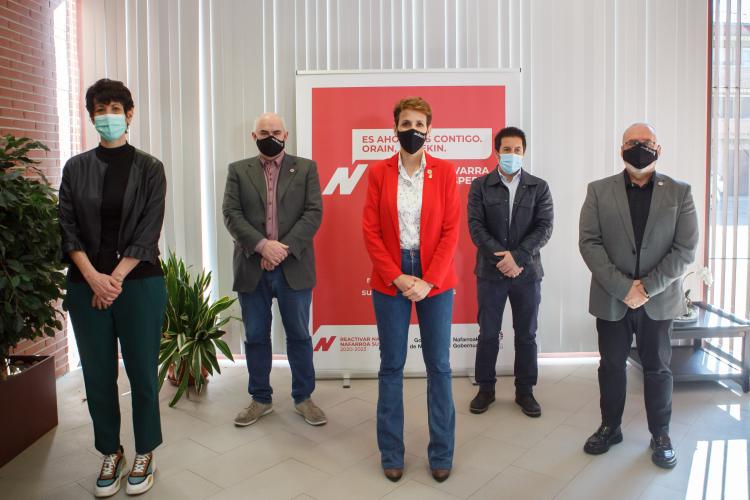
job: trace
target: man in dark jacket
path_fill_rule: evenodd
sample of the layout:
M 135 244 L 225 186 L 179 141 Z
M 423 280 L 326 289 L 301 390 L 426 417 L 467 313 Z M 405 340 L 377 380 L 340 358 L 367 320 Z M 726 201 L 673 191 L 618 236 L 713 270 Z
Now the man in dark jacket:
M 536 335 L 538 310 L 541 296 L 540 287 L 543 272 L 539 252 L 551 236 L 553 224 L 553 203 L 548 185 L 545 181 L 522 170 L 526 141 L 524 131 L 514 127 L 506 127 L 497 134 L 494 142 L 498 163 L 497 169 L 473 181 L 469 195 L 468 220 L 471 237 L 478 250 L 475 271 L 477 277 L 478 319 L 480 330 L 476 355 L 475 376 L 480 391 L 470 404 L 471 413 L 484 413 L 495 399 L 496 365 L 503 314 L 506 299 L 510 300 L 513 317 L 515 356 L 514 371 L 517 403 L 525 414 L 531 417 L 539 417 L 542 409 L 532 394 L 538 373 Z
M 669 435 L 672 406 L 673 378 L 671 370 L 671 336 L 673 320 L 686 312 L 681 278 L 694 259 L 699 240 L 698 221 L 690 185 L 655 171 L 661 150 L 653 126 L 636 122 L 624 131 L 621 148 L 624 171 L 590 183 L 580 216 L 579 250 L 591 274 L 589 312 L 596 317 L 600 362 L 598 373 L 602 421 L 598 430 L 585 443 L 584 452 L 594 455 L 606 453 L 611 446 L 623 440 L 621 426 L 626 396 L 626 364 L 634 336 L 643 371 L 644 396 L 648 426 L 651 436 L 652 461 L 659 467 L 674 468 L 678 460 Z
M 251 404 L 237 415 L 234 421 L 237 426 L 248 426 L 272 411 L 272 390 L 269 379 L 272 363 L 270 331 L 272 322 L 271 307 L 273 297 L 277 300 L 286 336 L 288 357 L 292 375 L 292 394 L 296 410 L 310 425 L 324 425 L 327 421 L 324 412 L 312 402 L 311 395 L 315 387 L 312 344 L 308 327 L 312 292 L 316 279 L 313 239 L 322 221 L 322 200 L 316 164 L 310 160 L 284 153 L 288 132 L 280 116 L 274 113 L 263 113 L 255 122 L 253 137 L 259 150 L 260 155 L 230 164 L 223 204 L 224 222 L 234 241 L 233 269 L 234 273 L 234 290 L 238 292 L 246 335 L 245 340 L 246 358 L 249 375 L 248 391 L 252 398 Z

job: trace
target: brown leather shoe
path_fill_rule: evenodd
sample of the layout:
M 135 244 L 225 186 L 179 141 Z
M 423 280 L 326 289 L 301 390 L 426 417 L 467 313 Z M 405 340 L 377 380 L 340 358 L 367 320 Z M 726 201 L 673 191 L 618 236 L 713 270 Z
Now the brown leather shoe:
M 383 469 L 384 473 L 384 474 L 387 478 L 388 479 L 393 482 L 396 482 L 400 480 L 403 474 L 403 469 Z
M 433 469 L 431 470 L 433 478 L 438 482 L 444 482 L 450 475 L 451 470 L 449 469 Z

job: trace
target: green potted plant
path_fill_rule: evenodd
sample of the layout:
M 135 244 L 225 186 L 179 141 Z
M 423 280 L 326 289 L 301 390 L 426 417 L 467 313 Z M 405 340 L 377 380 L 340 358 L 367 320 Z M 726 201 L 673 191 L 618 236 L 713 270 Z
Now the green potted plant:
M 172 408 L 188 390 L 189 386 L 194 385 L 196 392 L 200 393 L 213 372 L 222 373 L 217 358 L 218 351 L 234 362 L 229 346 L 220 338 L 227 333 L 221 328 L 231 320 L 231 316 L 221 317 L 221 313 L 227 310 L 236 300 L 225 296 L 211 303 L 209 291 L 212 273 L 203 271 L 193 279 L 190 275 L 183 261 L 170 252 L 168 258 L 162 262 L 167 292 L 167 305 L 160 348 L 159 365 L 159 389 L 171 372 L 173 384 L 179 388 L 169 404 Z
M 33 151 L 49 151 L 45 144 L 23 137 L 5 136 L 0 138 L 0 409 L 0 465 L 8 461 L 57 424 L 54 358 L 50 356 L 12 356 L 10 351 L 21 341 L 35 339 L 42 336 L 53 336 L 64 327 L 61 320 L 64 316 L 57 306 L 63 295 L 64 276 L 60 259 L 60 241 L 55 190 L 36 166 L 39 162 L 28 156 Z

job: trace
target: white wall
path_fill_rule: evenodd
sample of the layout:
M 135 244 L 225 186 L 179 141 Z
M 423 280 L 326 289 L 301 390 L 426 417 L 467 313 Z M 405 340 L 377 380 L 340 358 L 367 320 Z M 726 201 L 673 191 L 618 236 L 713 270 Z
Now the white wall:
M 597 346 L 591 318 L 586 314 L 589 274 L 579 255 L 577 245 L 578 216 L 588 181 L 622 170 L 619 148 L 623 130 L 634 121 L 647 121 L 655 126 L 663 151 L 657 169 L 692 184 L 702 235 L 704 231 L 706 169 L 707 43 L 707 5 L 699 0 L 586 0 L 544 1 L 532 0 L 530 57 L 531 95 L 531 143 L 534 171 L 550 182 L 555 204 L 556 223 L 552 239 L 542 253 L 547 275 L 543 284 L 543 301 L 539 327 L 543 349 L 549 351 L 593 351 Z M 703 246 L 696 261 L 703 262 Z
M 589 181 L 621 170 L 618 154 L 621 132 L 631 121 L 653 122 L 664 150 L 658 169 L 692 183 L 703 229 L 705 183 L 707 6 L 700 0 L 127 0 L 82 0 L 83 85 L 104 76 L 121 79 L 134 91 L 137 111 L 130 142 L 164 160 L 171 181 L 163 242 L 191 263 L 213 269 L 218 293 L 231 293 L 231 242 L 222 225 L 220 206 L 228 162 L 257 154 L 249 136 L 254 117 L 263 111 L 276 111 L 287 117 L 289 128 L 294 130 L 294 70 L 449 68 L 523 68 L 523 126 L 528 132 L 530 171 L 549 180 L 556 206 L 556 229 L 543 255 L 546 272 L 539 332 L 542 351 L 596 351 L 593 322 L 587 313 L 588 273 L 577 250 L 578 212 Z M 89 148 L 97 142 L 90 126 L 85 139 Z M 238 327 L 232 345 L 239 351 Z M 287 147 L 295 152 L 294 132 Z

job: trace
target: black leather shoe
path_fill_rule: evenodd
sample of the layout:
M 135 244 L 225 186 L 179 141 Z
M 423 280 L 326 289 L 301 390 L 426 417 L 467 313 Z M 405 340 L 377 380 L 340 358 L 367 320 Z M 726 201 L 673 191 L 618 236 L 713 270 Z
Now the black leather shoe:
M 653 463 L 659 467 L 669 469 L 674 468 L 677 462 L 676 454 L 672 446 L 671 441 L 667 434 L 651 438 L 650 446 L 653 451 L 652 458 Z
M 444 482 L 450 475 L 451 470 L 449 469 L 433 469 L 431 470 L 433 478 L 438 482 Z
M 602 424 L 599 428 L 593 435 L 589 437 L 584 446 L 584 451 L 589 454 L 596 455 L 606 453 L 612 445 L 622 442 L 623 436 L 620 427 L 614 429 L 606 425 Z
M 384 469 L 384 474 L 387 478 L 388 479 L 393 482 L 396 482 L 400 480 L 403 474 L 403 469 L 398 469 L 392 468 L 394 469 Z
M 524 414 L 530 417 L 537 417 L 541 416 L 541 408 L 539 404 L 531 393 L 527 393 L 523 394 L 517 394 L 515 400 L 515 401 L 521 408 Z
M 495 401 L 495 391 L 482 391 L 480 390 L 475 398 L 471 401 L 470 406 L 470 412 L 475 414 L 479 414 L 483 413 L 488 410 L 489 405 Z

